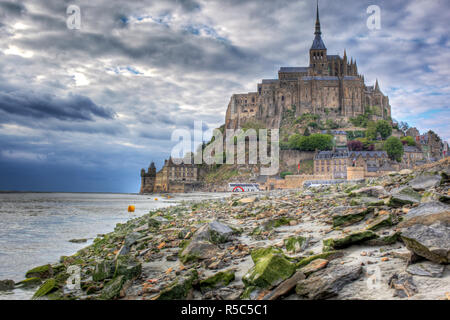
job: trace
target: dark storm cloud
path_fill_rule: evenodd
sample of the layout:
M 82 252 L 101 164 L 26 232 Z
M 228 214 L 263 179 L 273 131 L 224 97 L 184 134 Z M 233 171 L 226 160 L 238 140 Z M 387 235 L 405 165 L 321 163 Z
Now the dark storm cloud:
M 88 121 L 93 121 L 95 116 L 107 119 L 113 119 L 115 115 L 113 111 L 95 104 L 90 98 L 78 95 L 70 95 L 64 98 L 54 96 L 50 94 L 39 94 L 32 92 L 22 90 L 18 91 L 0 92 L 0 110 L 6 113 L 39 119 L 54 118 L 61 120 L 66 120 L 77 121 L 81 120 Z
M 15 16 L 19 16 L 25 13 L 26 9 L 24 5 L 20 3 L 4 1 L 0 1 L 0 14 L 5 14 Z

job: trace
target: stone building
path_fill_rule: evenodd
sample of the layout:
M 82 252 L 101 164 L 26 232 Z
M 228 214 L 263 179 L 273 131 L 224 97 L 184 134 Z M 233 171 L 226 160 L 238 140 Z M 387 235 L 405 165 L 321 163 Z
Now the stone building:
M 421 149 L 425 156 L 428 161 L 436 161 L 440 160 L 443 156 L 443 151 L 444 145 L 442 141 L 438 135 L 431 130 L 424 134 L 419 136 L 418 142 Z
M 182 161 L 174 161 L 171 157 L 167 160 L 165 160 L 164 165 L 160 171 L 156 173 L 156 169 L 153 162 L 146 173 L 144 169 L 141 170 L 141 186 L 140 193 L 156 193 L 169 192 L 178 193 L 195 191 L 199 184 L 199 168 L 194 164 L 187 164 Z
M 418 147 L 405 145 L 404 148 L 404 153 L 402 159 L 402 167 L 407 168 L 411 168 L 425 164 L 426 162 L 424 155 L 424 153 Z
M 314 158 L 314 175 L 327 175 L 334 179 L 346 179 L 347 173 L 347 168 L 348 162 L 349 152 L 347 148 L 337 148 L 332 151 L 325 151 L 317 152 Z
M 265 79 L 257 85 L 257 91 L 244 94 L 233 94 L 227 108 L 225 125 L 227 129 L 239 129 L 246 121 L 255 121 L 265 124 L 267 128 L 279 128 L 281 123 L 282 115 L 285 110 L 295 108 L 295 115 L 299 116 L 305 113 L 318 114 L 326 118 L 347 121 L 351 117 L 363 114 L 370 108 L 373 113 L 372 120 L 385 119 L 390 119 L 391 111 L 388 97 L 381 92 L 378 80 L 373 86 L 366 86 L 363 75 L 359 74 L 356 60 L 349 59 L 345 50 L 343 57 L 336 55 L 329 55 L 322 39 L 321 27 L 319 17 L 319 9 L 317 8 L 315 31 L 315 37 L 309 52 L 309 66 L 303 67 L 280 67 L 277 79 Z
M 314 175 L 330 175 L 334 179 L 349 179 L 348 174 L 348 168 L 353 167 L 361 168 L 365 177 L 380 175 L 383 172 L 393 170 L 386 152 L 384 151 L 350 151 L 346 148 L 337 148 L 332 151 L 323 151 L 317 152 L 314 158 Z

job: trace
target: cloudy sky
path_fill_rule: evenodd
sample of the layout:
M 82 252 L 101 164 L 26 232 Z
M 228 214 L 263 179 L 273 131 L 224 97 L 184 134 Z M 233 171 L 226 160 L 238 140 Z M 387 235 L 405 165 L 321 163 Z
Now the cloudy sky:
M 0 0 L 0 190 L 137 192 L 139 187 L 139 170 L 154 159 L 159 169 L 175 143 L 170 140 L 173 129 L 193 127 L 194 120 L 202 120 L 206 126 L 215 127 L 223 123 L 227 104 L 232 93 L 255 91 L 257 82 L 264 78 L 274 78 L 280 66 L 307 66 L 309 49 L 313 39 L 315 12 L 315 0 L 172 0 L 126 1 Z M 421 130 L 432 129 L 445 139 L 449 140 L 450 62 L 448 23 L 450 19 L 450 3 L 446 0 L 339 0 L 322 0 L 320 4 L 323 39 L 330 54 L 342 54 L 346 47 L 348 55 L 357 59 L 359 71 L 365 75 L 366 83 L 371 84 L 378 78 L 382 89 L 390 98 L 394 119 L 406 121 Z M 381 9 L 381 30 L 372 31 L 366 26 L 368 5 L 378 5 Z M 66 9 L 70 5 L 77 5 L 81 10 L 81 29 L 68 29 Z

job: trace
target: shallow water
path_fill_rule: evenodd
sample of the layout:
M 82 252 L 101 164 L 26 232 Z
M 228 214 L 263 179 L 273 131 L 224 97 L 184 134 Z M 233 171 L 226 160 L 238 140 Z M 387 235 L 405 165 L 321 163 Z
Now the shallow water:
M 0 279 L 11 279 L 17 282 L 24 279 L 26 271 L 36 266 L 59 261 L 61 255 L 70 255 L 90 244 L 97 235 L 113 231 L 115 225 L 145 214 L 154 209 L 178 204 L 181 200 L 195 200 L 224 197 L 226 194 L 199 193 L 174 195 L 170 200 L 158 195 L 114 194 L 88 193 L 2 193 L 0 197 Z M 0 292 L 0 299 L 27 299 L 32 296 L 33 291 L 17 289 L 11 292 Z M 70 239 L 89 239 L 84 243 L 71 243 Z M 128 205 L 135 205 L 136 209 L 134 213 L 127 212 Z

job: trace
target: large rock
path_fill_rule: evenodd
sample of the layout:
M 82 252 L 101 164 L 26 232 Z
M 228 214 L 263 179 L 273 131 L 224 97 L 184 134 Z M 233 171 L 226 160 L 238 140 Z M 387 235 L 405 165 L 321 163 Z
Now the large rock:
M 114 274 L 115 270 L 115 262 L 106 260 L 100 262 L 96 264 L 94 271 L 92 275 L 93 281 L 103 281 L 103 280 L 112 278 Z
M 192 288 L 194 283 L 198 280 L 198 274 L 196 270 L 190 270 L 184 275 L 179 277 L 166 288 L 162 290 L 160 294 L 157 298 L 157 300 L 178 300 L 185 299 Z
M 337 261 L 333 261 L 327 268 L 314 273 L 306 279 L 299 281 L 296 286 L 296 293 L 303 298 L 310 299 L 327 299 L 336 296 L 342 289 L 347 284 L 358 279 L 363 271 L 360 263 L 346 264 L 342 264 Z
M 341 207 L 336 207 L 333 211 L 332 217 L 333 227 L 347 226 L 353 224 L 362 220 L 370 213 L 374 211 L 374 208 L 358 207 L 353 207 L 343 206 Z
M 52 266 L 49 264 L 45 265 L 44 265 L 36 267 L 27 271 L 25 277 L 28 278 L 32 278 L 36 277 L 42 279 L 47 279 L 53 276 L 54 273 L 53 270 Z
M 430 173 L 423 173 L 418 176 L 409 182 L 409 184 L 414 190 L 419 191 L 424 190 L 435 187 L 440 185 L 442 179 L 441 175 Z
M 423 276 L 434 277 L 442 277 L 445 267 L 444 265 L 433 263 L 435 262 L 427 261 L 422 261 L 424 262 L 420 262 L 413 264 L 409 265 L 406 270 L 409 273 L 413 275 Z
M 392 194 L 390 199 L 389 200 L 388 205 L 392 207 L 401 207 L 405 205 L 410 204 L 419 203 L 421 199 L 421 195 L 415 191 L 410 187 L 404 187 L 394 192 L 396 193 Z
M 402 228 L 411 226 L 417 224 L 430 225 L 438 221 L 445 223 L 450 224 L 450 206 L 441 202 L 436 201 L 424 203 L 415 208 L 411 209 L 404 217 L 403 215 L 403 221 L 398 226 Z
M 391 214 L 387 214 L 389 215 L 380 215 L 371 222 L 365 229 L 375 231 L 382 228 L 389 227 L 393 225 L 393 219 Z
M 450 229 L 449 225 L 438 222 L 429 226 L 418 224 L 413 225 L 407 228 L 402 232 L 401 237 L 407 248 L 416 254 L 436 263 L 448 264 L 450 259 Z
M 42 297 L 58 289 L 56 280 L 52 278 L 46 280 L 35 293 L 32 298 L 33 299 L 41 298 Z
M 125 280 L 129 280 L 137 278 L 141 273 L 142 271 L 142 267 L 141 263 L 134 259 L 127 257 L 121 257 L 116 261 L 115 268 L 114 277 L 120 276 L 124 276 Z
M 193 240 L 197 241 L 201 240 L 208 241 L 215 244 L 228 242 L 233 234 L 233 230 L 228 226 L 218 221 L 214 221 L 210 223 L 203 226 L 197 231 L 193 237 Z
M 387 193 L 383 187 L 381 186 L 371 186 L 369 187 L 365 187 L 355 190 L 350 193 L 350 196 L 360 196 L 364 195 L 365 196 L 378 198 L 387 195 Z
M 217 251 L 220 249 L 215 245 L 206 241 L 196 240 L 192 239 L 189 243 L 181 252 L 179 255 L 182 262 L 185 263 L 192 261 L 199 260 L 209 259 L 217 255 Z
M 6 291 L 14 289 L 15 284 L 13 280 L 8 280 L 9 279 L 5 280 L 0 280 L 0 291 Z
M 113 299 L 119 296 L 121 290 L 126 280 L 124 276 L 118 276 L 107 283 L 103 289 L 100 296 L 100 299 L 104 300 L 108 300 Z
M 361 231 L 355 232 L 340 238 L 335 238 L 327 239 L 323 240 L 324 250 L 327 251 L 331 249 L 341 249 L 346 248 L 352 245 L 357 244 L 373 239 L 380 237 L 372 231 L 368 230 L 364 230 L 366 231 Z
M 286 259 L 281 250 L 270 247 L 266 248 L 261 248 L 252 251 L 251 255 L 252 259 L 255 264 L 243 277 L 242 280 L 247 287 L 255 286 L 262 288 L 270 288 L 279 284 L 283 281 L 291 277 L 295 270 L 295 265 Z

